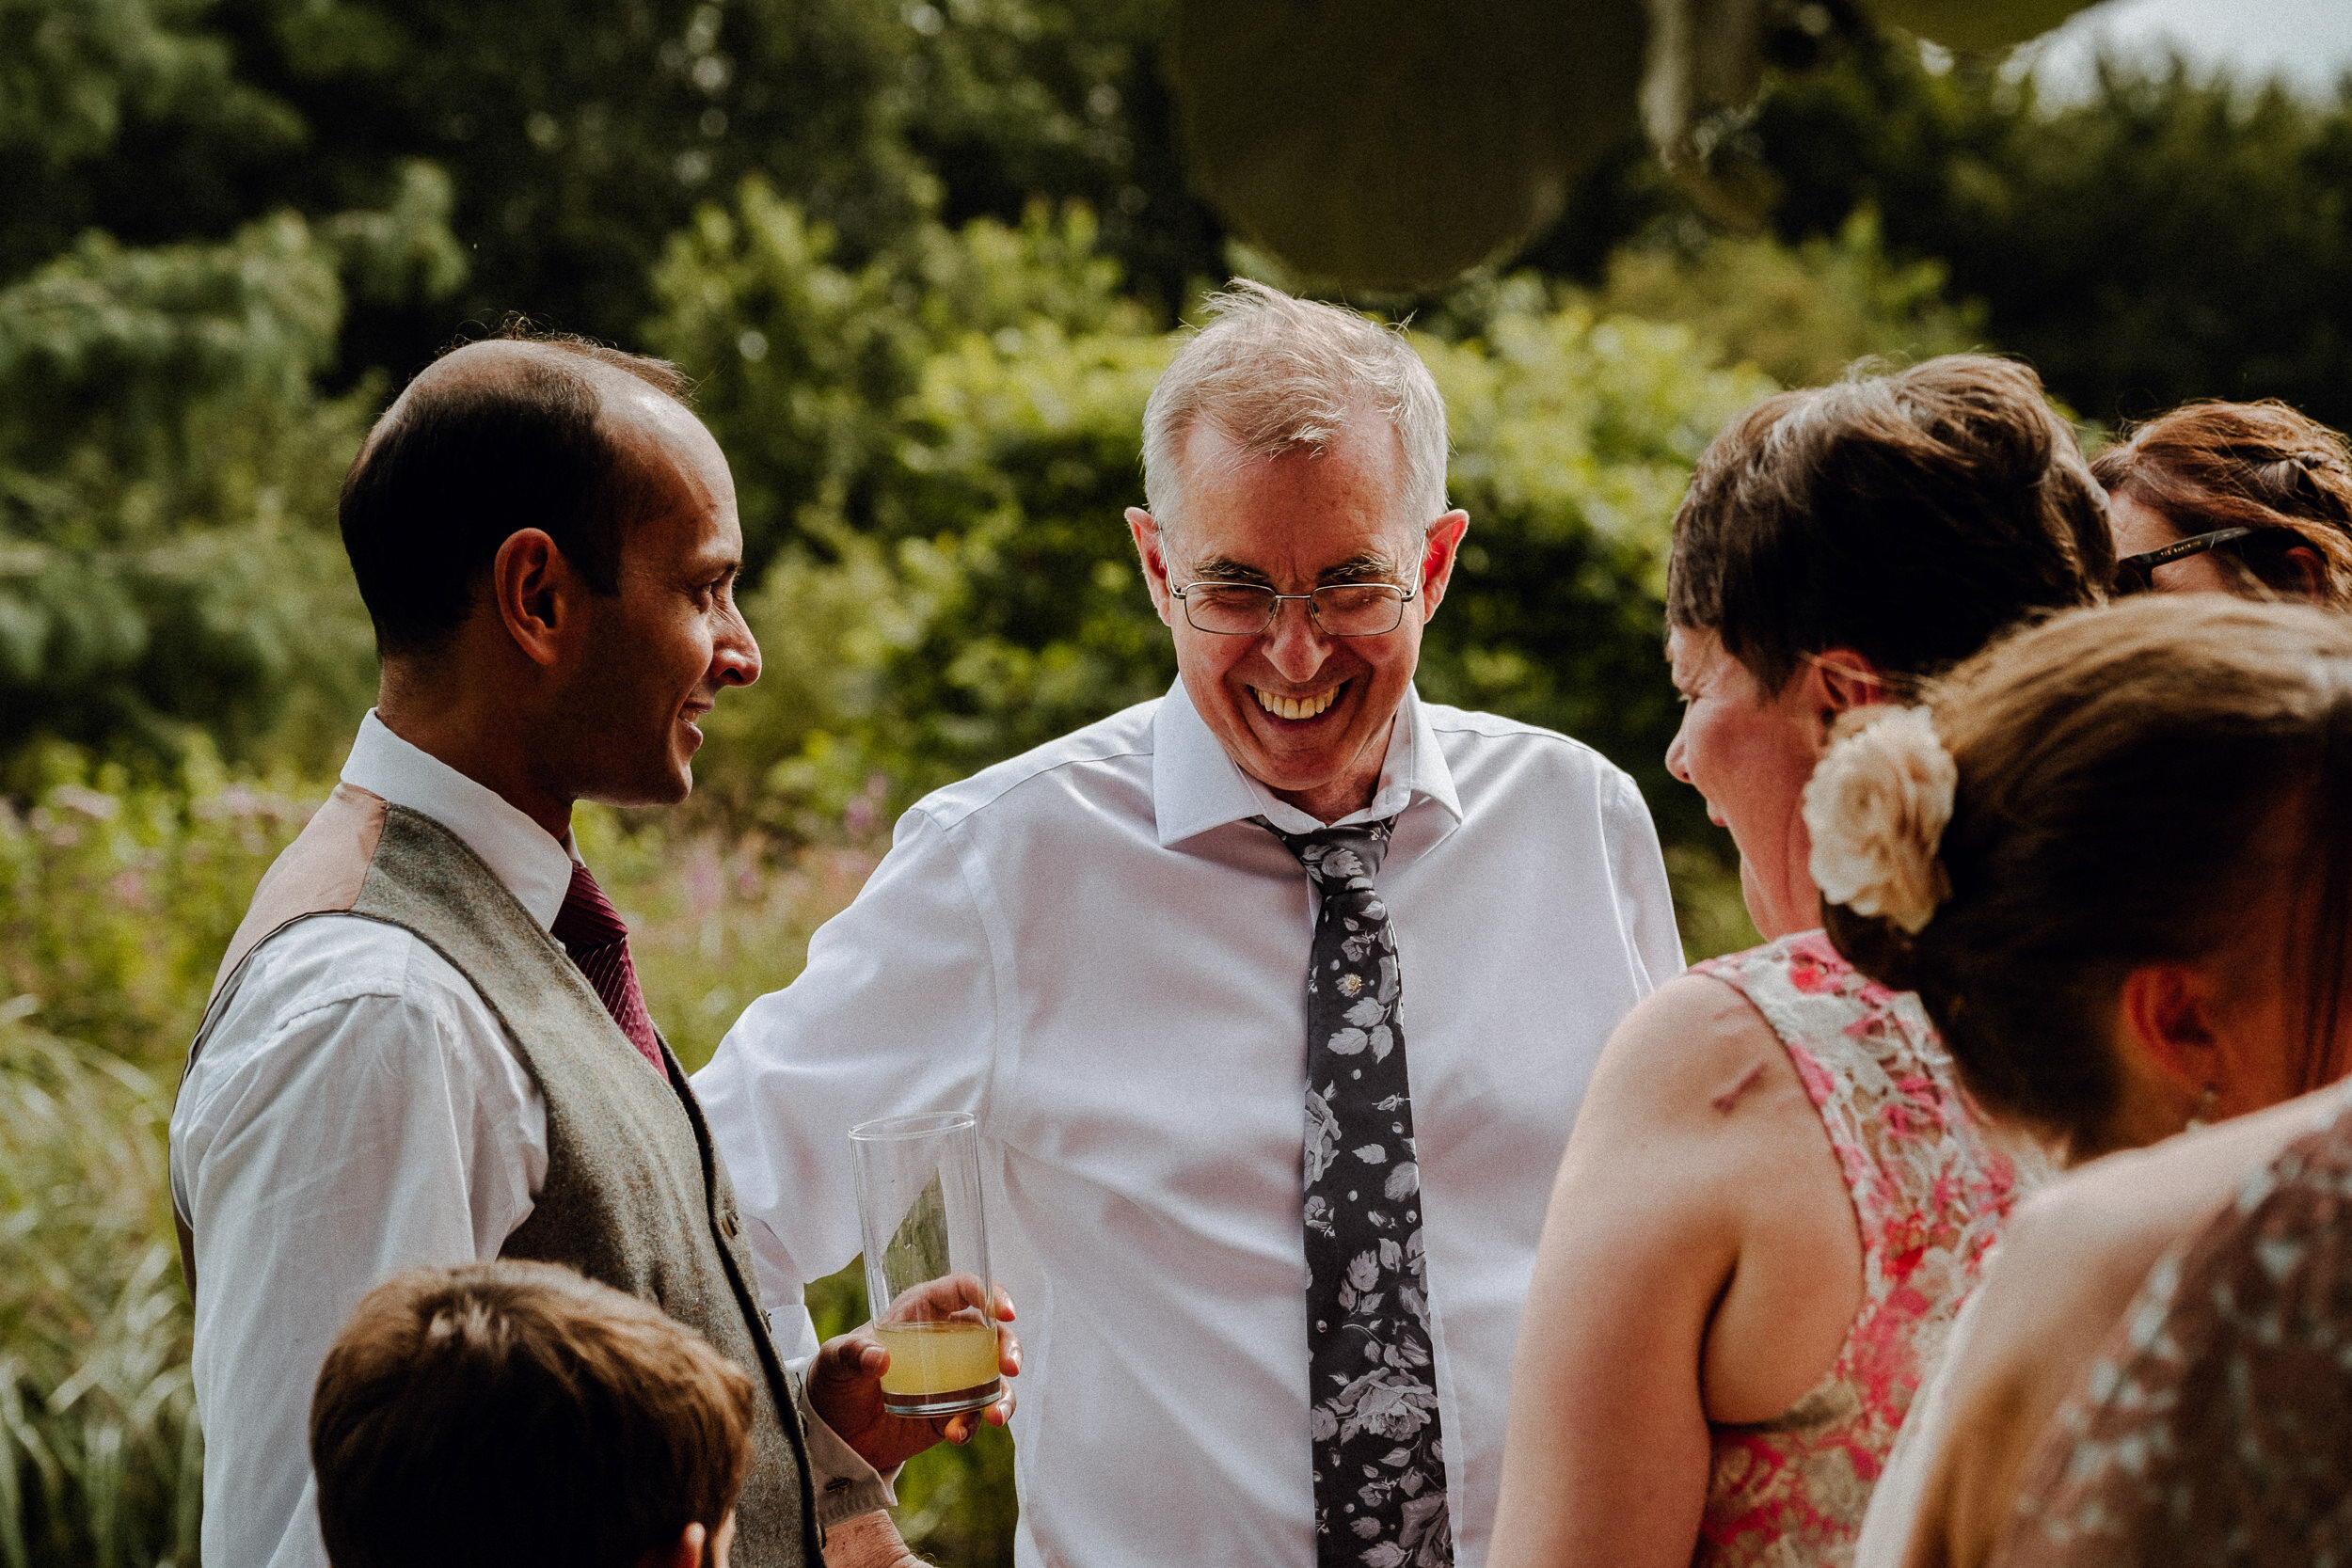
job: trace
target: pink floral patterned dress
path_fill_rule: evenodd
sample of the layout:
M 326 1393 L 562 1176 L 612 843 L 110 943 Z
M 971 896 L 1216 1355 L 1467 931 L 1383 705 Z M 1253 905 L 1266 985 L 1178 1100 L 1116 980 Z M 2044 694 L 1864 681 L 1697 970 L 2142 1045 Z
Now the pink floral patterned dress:
M 1817 1109 L 1851 1192 L 1863 1243 L 1865 1297 L 1837 1358 L 1818 1385 L 1776 1419 L 1712 1428 L 1712 1468 L 1696 1564 L 1838 1568 L 1851 1563 L 1868 1497 L 1918 1386 L 1939 1360 L 1953 1319 L 1978 1276 L 1980 1262 L 2017 1197 L 2048 1171 L 2037 1162 L 2029 1170 L 1986 1140 L 1960 1091 L 1949 1058 L 1915 995 L 1891 991 L 1853 971 L 1817 929 L 1694 967 L 1741 991 L 1779 1036 Z

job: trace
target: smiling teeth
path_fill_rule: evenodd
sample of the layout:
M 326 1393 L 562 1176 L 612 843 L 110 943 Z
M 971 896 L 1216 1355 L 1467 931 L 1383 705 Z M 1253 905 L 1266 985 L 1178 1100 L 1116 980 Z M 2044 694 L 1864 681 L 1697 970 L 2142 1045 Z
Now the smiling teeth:
M 1340 688 L 1336 687 L 1323 692 L 1300 698 L 1283 697 L 1252 688 L 1253 694 L 1266 712 L 1287 720 L 1297 721 L 1314 718 L 1327 709 L 1336 698 Z

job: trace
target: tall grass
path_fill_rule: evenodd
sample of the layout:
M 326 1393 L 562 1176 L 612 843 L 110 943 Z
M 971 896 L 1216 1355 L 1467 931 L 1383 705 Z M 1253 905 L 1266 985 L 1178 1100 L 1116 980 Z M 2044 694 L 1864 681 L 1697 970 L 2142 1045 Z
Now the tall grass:
M 188 1318 L 168 1227 L 163 1137 L 170 1098 L 155 1076 L 106 1051 L 50 1037 L 28 1022 L 37 999 L 20 996 L 0 1006 L 0 1562 L 18 1568 L 33 1563 L 118 1565 L 194 1561 L 202 1461 L 188 1366 Z
M 188 1367 L 189 1316 L 171 1236 L 165 1137 L 180 1054 L 198 1020 L 213 970 L 256 879 L 308 815 L 290 789 L 230 780 L 199 755 L 176 778 L 140 783 L 60 753 L 32 764 L 45 777 L 35 805 L 22 813 L 0 801 L 0 1564 L 135 1568 L 196 1560 L 202 1452 Z

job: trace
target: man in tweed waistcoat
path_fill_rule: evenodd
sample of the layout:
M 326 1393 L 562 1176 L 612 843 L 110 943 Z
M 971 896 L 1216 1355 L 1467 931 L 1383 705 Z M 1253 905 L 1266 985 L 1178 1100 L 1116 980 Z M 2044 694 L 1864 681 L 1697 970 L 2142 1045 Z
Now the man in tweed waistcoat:
M 698 722 L 723 689 L 756 678 L 759 652 L 732 598 L 741 546 L 731 475 L 672 368 L 577 341 L 506 339 L 459 348 L 420 375 L 373 430 L 343 487 L 342 530 L 383 655 L 383 687 L 333 795 L 263 880 L 224 961 L 172 1117 L 171 1182 L 196 1307 L 194 1378 L 207 1449 L 203 1557 L 222 1564 L 324 1565 L 305 1434 L 312 1384 L 325 1352 L 355 1302 L 405 1265 L 524 1258 L 559 1261 L 656 1304 L 746 1369 L 755 1383 L 755 1462 L 742 1497 L 735 1560 L 759 1568 L 900 1558 L 881 1473 L 940 1434 L 881 1414 L 877 1345 L 856 1335 L 824 1346 L 803 1377 L 770 1343 L 730 1184 L 684 1076 L 645 1013 L 622 924 L 572 847 L 573 802 L 674 803 L 690 792 Z

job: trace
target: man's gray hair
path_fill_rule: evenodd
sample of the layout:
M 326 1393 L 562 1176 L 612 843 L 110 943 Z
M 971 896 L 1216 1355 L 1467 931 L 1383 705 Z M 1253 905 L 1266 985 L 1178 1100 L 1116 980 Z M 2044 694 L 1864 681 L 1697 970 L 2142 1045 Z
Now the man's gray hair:
M 1295 298 L 1251 279 L 1236 279 L 1203 303 L 1211 321 L 1183 347 L 1154 387 L 1144 416 L 1143 460 L 1148 510 L 1166 537 L 1181 527 L 1184 445 L 1195 424 L 1206 421 L 1248 458 L 1326 451 L 1353 420 L 1374 411 L 1386 418 L 1399 436 L 1403 464 L 1398 501 L 1423 530 L 1445 511 L 1448 444 L 1444 405 L 1434 380 L 1404 335 L 1345 309 Z

